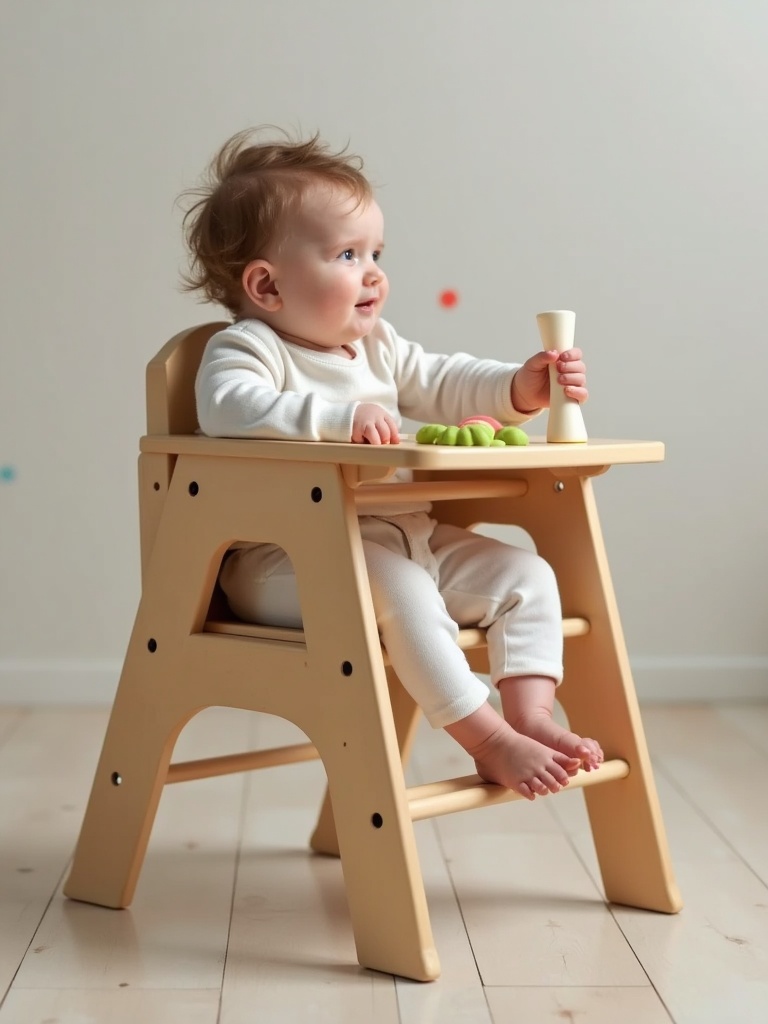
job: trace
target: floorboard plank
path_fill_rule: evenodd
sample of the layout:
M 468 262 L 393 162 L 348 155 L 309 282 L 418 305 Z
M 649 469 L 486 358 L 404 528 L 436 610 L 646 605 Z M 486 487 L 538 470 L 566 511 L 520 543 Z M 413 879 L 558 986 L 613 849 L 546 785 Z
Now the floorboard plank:
M 520 987 L 510 988 L 487 988 L 488 1001 L 493 1017 L 494 1024 L 509 1024 L 517 1021 L 535 1024 L 618 1024 L 669 1024 L 672 1019 L 654 990 L 648 987 L 594 988 L 585 987 L 531 988 Z
M 764 883 L 768 884 L 768 805 L 762 781 L 768 776 L 768 755 L 745 740 L 739 728 L 731 724 L 712 706 L 691 706 L 671 715 L 662 706 L 648 708 L 645 714 L 646 729 L 659 766 L 686 794 L 688 799 L 733 847 Z M 762 803 L 762 814 L 756 812 Z
M 31 710 L 26 710 L 0 707 L 0 749 L 13 732 L 21 723 L 24 718 L 32 714 Z
M 41 709 L 16 715 L 4 716 L 8 729 L 0 749 L 0 997 L 8 988 L 32 941 L 70 858 L 78 833 L 106 722 L 106 712 L 89 710 L 67 711 Z
M 748 702 L 720 703 L 714 706 L 715 713 L 727 722 L 761 751 L 768 756 L 768 703 Z
M 0 1024 L 90 1024 L 186 1024 L 217 1024 L 220 993 L 216 990 L 122 990 L 118 992 L 89 989 L 65 989 L 19 990 L 13 989 L 0 1010 Z

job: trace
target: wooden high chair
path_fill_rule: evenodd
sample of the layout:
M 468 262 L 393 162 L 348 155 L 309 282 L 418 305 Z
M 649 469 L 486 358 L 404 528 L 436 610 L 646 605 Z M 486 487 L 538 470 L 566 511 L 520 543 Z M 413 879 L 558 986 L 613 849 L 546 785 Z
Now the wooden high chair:
M 680 907 L 591 488 L 591 478 L 615 464 L 661 461 L 664 447 L 658 442 L 596 441 L 575 445 L 552 445 L 534 440 L 528 447 L 468 448 L 421 446 L 407 441 L 395 446 L 216 439 L 198 435 L 193 383 L 205 344 L 221 324 L 210 324 L 181 333 L 165 345 L 147 368 L 148 435 L 140 440 L 140 506 L 143 591 L 66 891 L 69 897 L 110 907 L 130 905 L 163 786 L 167 783 L 321 757 L 329 788 L 311 844 L 315 851 L 340 856 L 360 964 L 417 980 L 432 980 L 440 974 L 411 822 L 415 820 L 518 798 L 514 793 L 470 775 L 406 789 L 403 771 L 419 710 L 389 668 L 378 637 L 356 514 L 382 498 L 431 498 L 441 520 L 458 524 L 515 523 L 527 531 L 558 577 L 564 614 L 566 680 L 557 693 L 573 730 L 598 737 L 608 758 L 598 772 L 579 772 L 567 789 L 583 786 L 607 899 L 670 914 Z M 266 628 L 233 621 L 216 598 L 216 581 L 223 555 L 235 541 L 278 543 L 296 567 L 304 630 Z M 214 705 L 281 715 L 305 731 L 311 743 L 171 765 L 177 735 L 195 714 Z M 483 630 L 469 629 L 459 639 L 475 672 L 488 672 Z M 399 466 L 414 470 L 413 484 L 382 483 Z

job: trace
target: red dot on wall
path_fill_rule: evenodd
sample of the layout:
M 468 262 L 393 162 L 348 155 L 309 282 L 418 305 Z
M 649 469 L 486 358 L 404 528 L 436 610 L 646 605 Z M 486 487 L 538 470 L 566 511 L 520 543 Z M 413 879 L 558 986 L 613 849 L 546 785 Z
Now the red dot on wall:
M 458 293 L 452 289 L 444 289 L 439 296 L 439 303 L 445 308 L 453 308 L 458 304 L 459 298 Z

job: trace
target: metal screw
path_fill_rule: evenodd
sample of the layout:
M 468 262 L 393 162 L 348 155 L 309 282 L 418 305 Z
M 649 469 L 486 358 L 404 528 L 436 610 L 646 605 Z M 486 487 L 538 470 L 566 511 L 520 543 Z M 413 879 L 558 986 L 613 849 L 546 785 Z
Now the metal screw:
M 554 483 L 554 490 L 557 492 L 561 492 L 565 489 L 565 485 L 563 481 L 559 480 Z

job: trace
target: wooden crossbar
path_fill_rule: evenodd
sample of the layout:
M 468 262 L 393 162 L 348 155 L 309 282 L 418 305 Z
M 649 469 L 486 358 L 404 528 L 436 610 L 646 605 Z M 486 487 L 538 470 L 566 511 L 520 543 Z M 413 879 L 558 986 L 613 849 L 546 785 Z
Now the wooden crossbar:
M 524 798 L 516 792 L 495 784 L 486 782 L 477 775 L 470 775 L 412 787 L 407 790 L 411 819 L 415 821 L 460 811 L 484 807 Z M 588 772 L 581 770 L 572 778 L 562 792 L 625 778 L 629 773 L 629 763 L 620 759 L 612 759 L 603 763 L 599 769 Z
M 312 743 L 304 743 L 263 750 L 175 763 L 169 766 L 165 784 L 181 782 L 251 770 L 318 759 L 320 755 Z
M 285 627 L 273 627 L 246 623 L 234 620 L 207 620 L 204 627 L 204 632 L 249 637 L 256 639 L 275 640 L 297 643 L 304 643 L 305 637 L 303 630 Z M 459 631 L 457 644 L 463 650 L 477 649 L 486 645 L 485 629 L 475 628 L 466 628 Z M 563 618 L 563 637 L 568 638 L 583 636 L 589 633 L 590 629 L 589 621 L 582 617 Z M 386 652 L 383 652 L 387 664 Z
M 411 819 L 416 821 L 461 811 L 494 805 L 524 798 L 520 794 L 484 780 L 476 774 L 442 780 L 408 788 L 406 792 Z M 170 784 L 300 762 L 319 759 L 319 753 L 312 743 L 304 743 L 270 749 L 176 763 L 169 767 L 166 784 Z M 629 765 L 622 759 L 612 759 L 604 763 L 598 770 L 588 772 L 580 770 L 563 791 L 624 779 L 629 773 Z
M 473 480 L 420 481 L 377 485 L 369 484 L 356 490 L 354 495 L 356 507 L 361 508 L 384 504 L 463 499 L 492 498 L 511 498 L 524 496 L 528 490 L 528 483 L 524 480 L 485 479 Z

